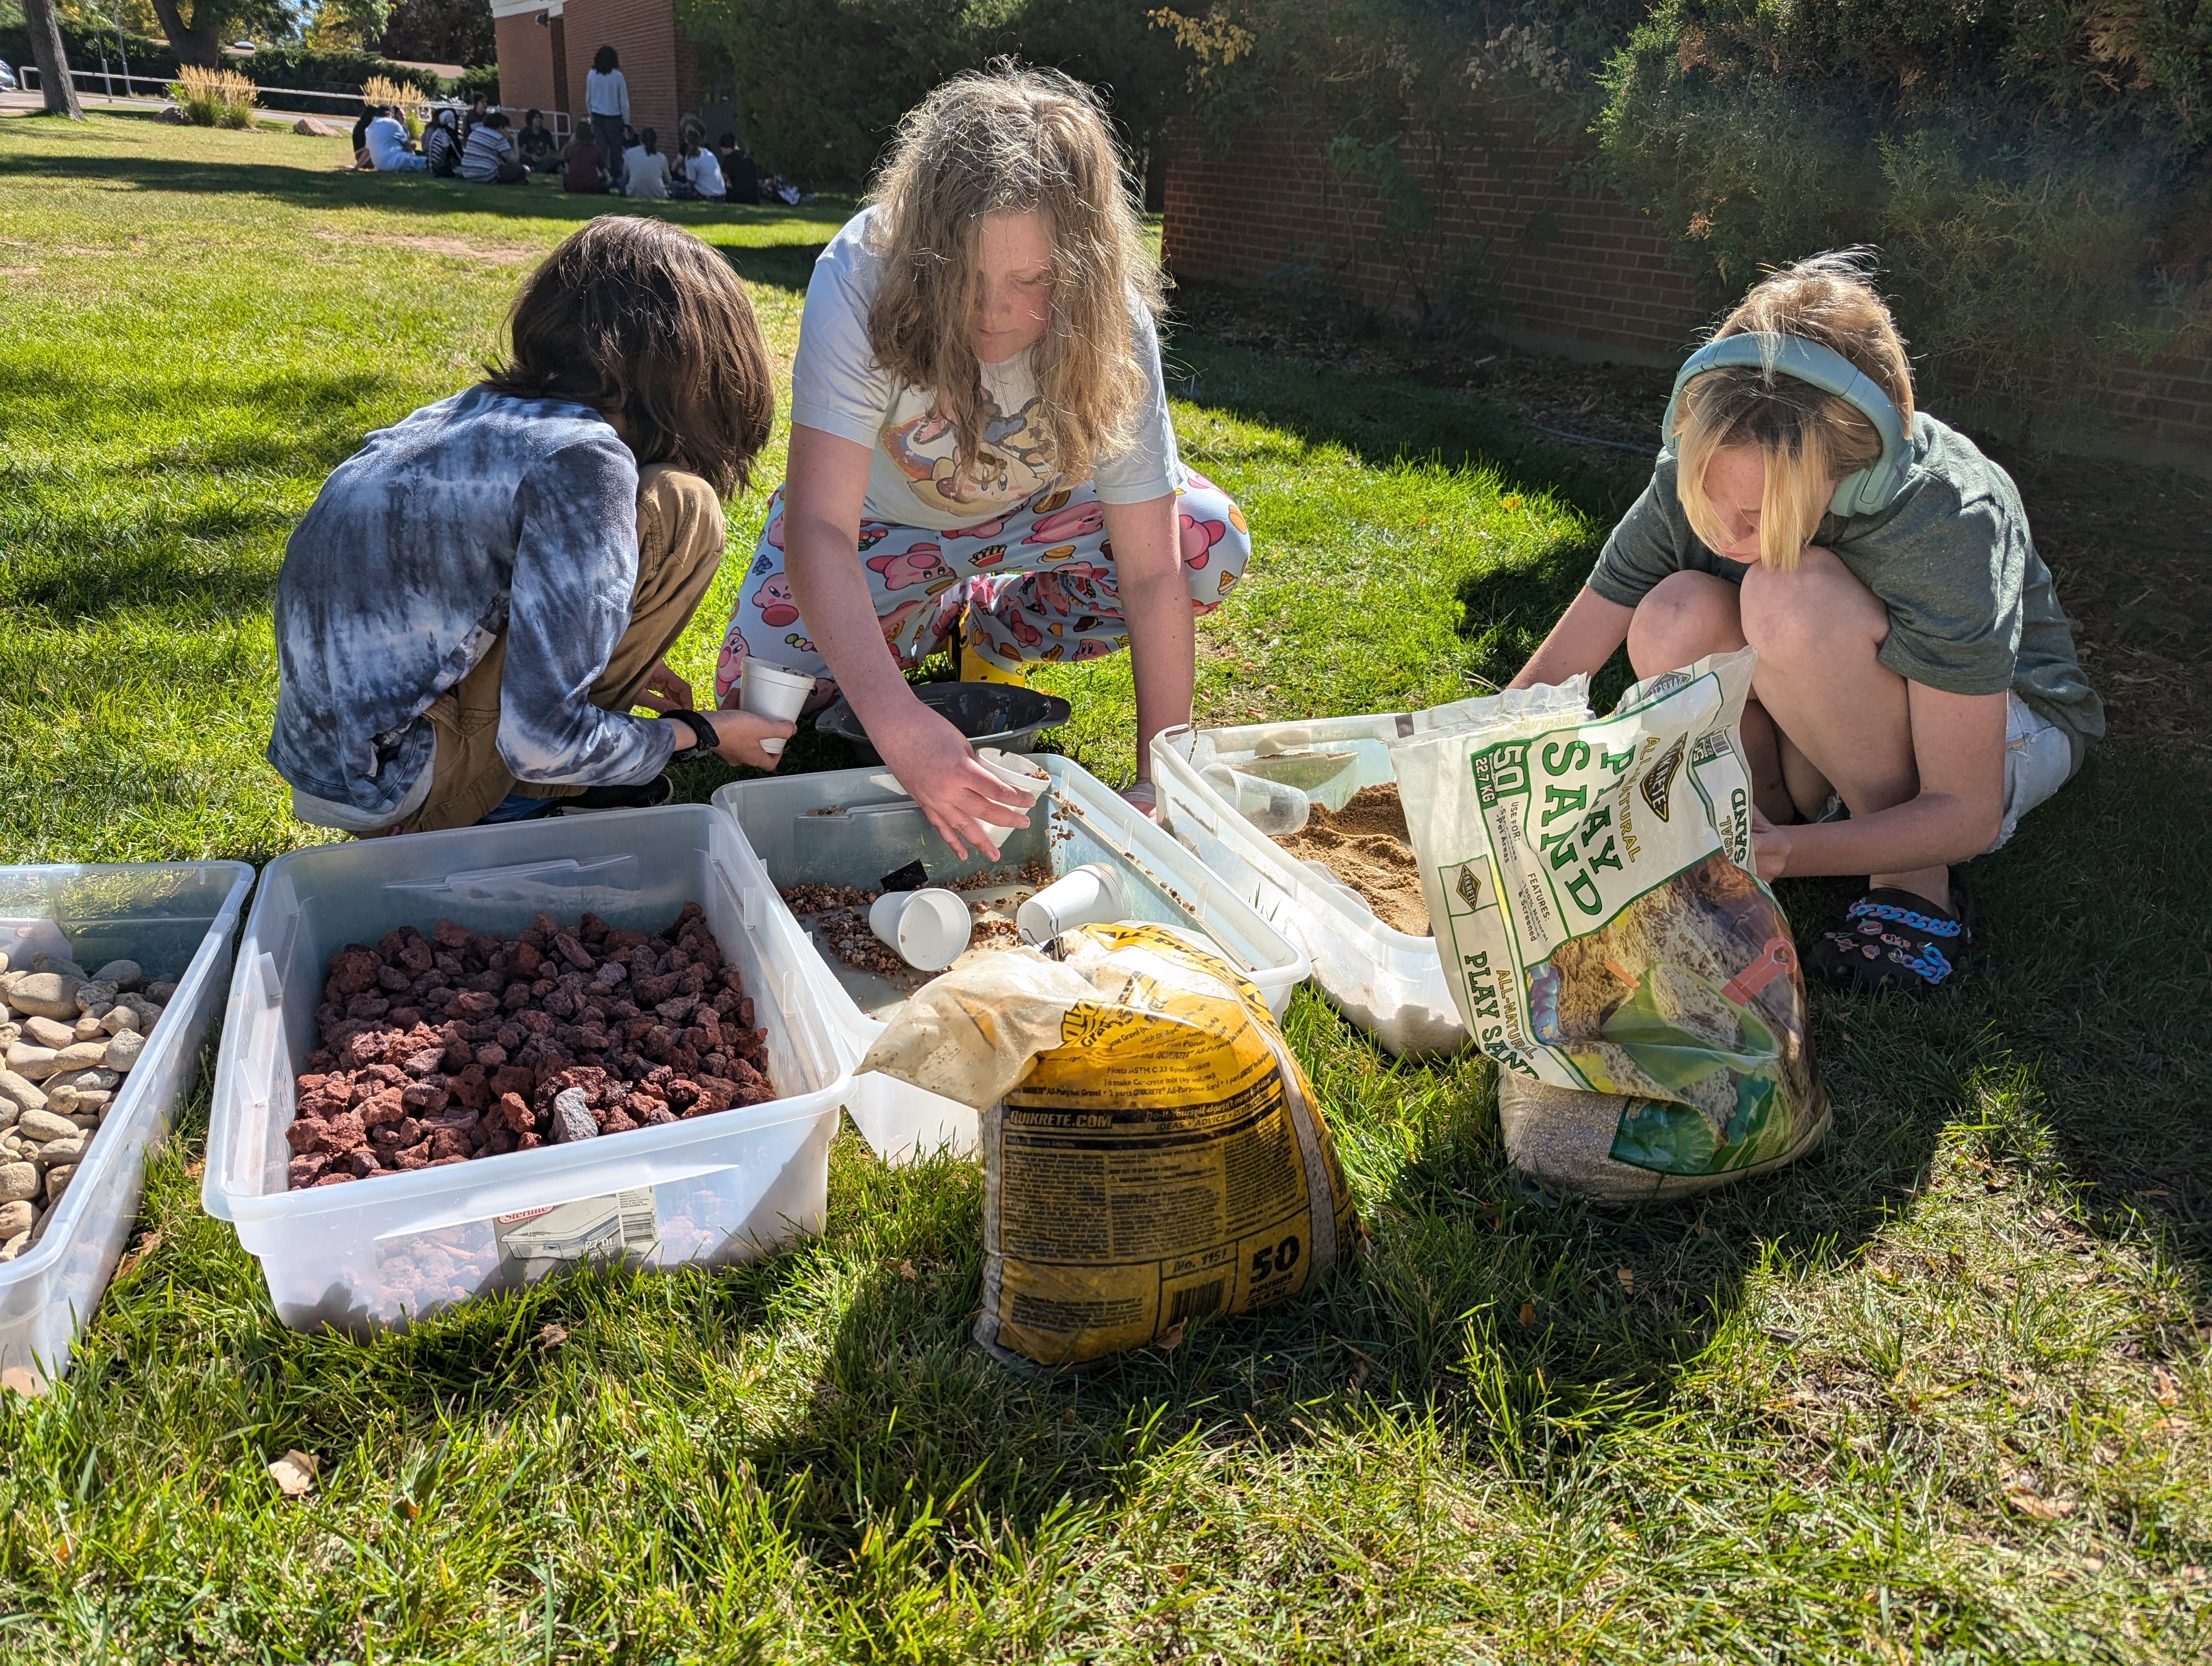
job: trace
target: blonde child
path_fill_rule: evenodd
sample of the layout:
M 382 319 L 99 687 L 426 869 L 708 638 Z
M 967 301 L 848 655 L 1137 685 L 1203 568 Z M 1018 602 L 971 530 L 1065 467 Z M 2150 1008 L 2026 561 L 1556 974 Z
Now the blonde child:
M 1870 889 L 1814 947 L 1813 964 L 1846 988 L 1929 990 L 1944 983 L 1972 938 L 1972 903 L 1953 866 L 2002 846 L 2023 815 L 2066 781 L 2105 723 L 2012 479 L 1967 439 L 1916 407 L 1904 343 L 1856 255 L 1829 252 L 1780 270 L 1755 286 L 1678 378 L 1652 482 L 1610 536 L 1586 586 L 1515 681 L 1521 687 L 1596 670 L 1624 641 L 1639 678 L 1750 644 L 1760 657 L 1741 733 L 1754 781 L 1754 854 L 1760 877 L 1867 873 Z
M 1090 659 L 1131 647 L 1137 694 L 1138 804 L 1150 806 L 1146 752 L 1152 735 L 1190 717 L 1196 612 L 1215 607 L 1241 574 L 1249 550 L 1243 516 L 1225 496 L 1180 463 L 1167 409 L 1154 319 L 1160 292 L 1104 114 L 1091 93 L 1056 73 L 1010 69 L 959 76 L 908 115 L 866 208 L 824 249 L 810 284 L 794 368 L 789 476 L 774 502 L 725 639 L 716 690 L 729 703 L 745 658 L 812 673 L 846 695 L 881 755 L 956 850 L 971 842 L 997 854 L 981 824 L 1020 824 L 1023 801 L 974 759 L 958 732 L 919 703 L 900 672 L 957 638 L 963 677 L 1017 680 L 1025 663 Z

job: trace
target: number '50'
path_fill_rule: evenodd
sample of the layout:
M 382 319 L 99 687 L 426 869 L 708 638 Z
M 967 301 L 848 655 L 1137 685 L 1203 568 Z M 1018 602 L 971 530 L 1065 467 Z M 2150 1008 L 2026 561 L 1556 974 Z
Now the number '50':
M 1255 1281 L 1272 1275 L 1287 1273 L 1296 1263 L 1302 1250 L 1301 1240 L 1294 1235 L 1285 1238 L 1271 1251 L 1265 1249 L 1254 1251 L 1251 1259 L 1250 1275 Z

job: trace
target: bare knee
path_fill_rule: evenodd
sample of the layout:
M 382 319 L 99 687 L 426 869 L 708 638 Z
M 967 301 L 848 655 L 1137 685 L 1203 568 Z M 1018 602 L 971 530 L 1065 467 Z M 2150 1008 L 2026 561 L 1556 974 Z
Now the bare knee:
M 1713 575 L 1686 570 L 1672 574 L 1651 589 L 1636 606 L 1626 640 L 1631 662 L 1639 679 L 1689 665 L 1709 654 L 1730 652 L 1744 645 L 1736 587 Z
M 1783 571 L 1756 563 L 1747 569 L 1741 591 L 1741 626 L 1745 640 L 1759 652 L 1762 666 L 1777 669 L 1817 661 L 1832 663 L 1845 658 L 1871 657 L 1886 638 L 1889 624 L 1885 606 L 1830 550 L 1812 545 L 1804 550 L 1795 570 Z

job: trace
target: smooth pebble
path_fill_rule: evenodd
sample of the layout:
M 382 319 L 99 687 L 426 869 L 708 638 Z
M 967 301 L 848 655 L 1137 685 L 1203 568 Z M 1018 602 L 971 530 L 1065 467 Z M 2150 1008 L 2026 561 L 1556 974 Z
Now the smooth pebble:
M 10 1202 L 36 1197 L 40 1192 L 40 1183 L 38 1167 L 30 1161 L 19 1159 L 0 1166 L 0 1202 Z
M 67 1188 L 75 1171 L 76 1164 L 72 1163 L 49 1170 L 46 1175 L 46 1193 L 49 1206 L 58 1201 Z
M 12 1070 L 0 1069 L 0 1097 L 21 1110 L 45 1109 L 49 1096 L 38 1085 Z
M 25 1137 L 42 1143 L 58 1139 L 72 1138 L 78 1131 L 76 1125 L 64 1116 L 42 1110 L 23 1111 L 17 1125 Z
M 23 1037 L 32 1045 L 58 1050 L 79 1039 L 72 1026 L 54 1019 L 40 1016 L 33 1016 L 26 1020 L 22 1026 Z
M 140 1030 L 143 1028 L 139 1014 L 134 1008 L 118 1004 L 96 1021 L 106 1035 L 112 1036 L 125 1029 Z
M 35 1082 L 53 1075 L 61 1067 L 56 1062 L 59 1055 L 56 1049 L 20 1041 L 9 1048 L 6 1056 L 6 1067 L 26 1079 Z
M 112 983 L 120 989 L 134 988 L 143 982 L 143 971 L 139 964 L 132 960 L 118 958 L 99 967 L 92 975 L 93 981 Z
M 134 1066 L 146 1045 L 146 1038 L 136 1030 L 126 1030 L 118 1033 L 106 1042 L 99 1062 L 102 1068 L 127 1073 Z
M 0 1203 L 0 1236 L 11 1237 L 29 1231 L 36 1223 L 40 1211 L 36 1204 L 27 1199 Z
M 80 978 L 50 971 L 36 971 L 15 982 L 5 994 L 9 1004 L 19 1012 L 73 1022 L 79 1011 L 76 997 L 83 984 Z

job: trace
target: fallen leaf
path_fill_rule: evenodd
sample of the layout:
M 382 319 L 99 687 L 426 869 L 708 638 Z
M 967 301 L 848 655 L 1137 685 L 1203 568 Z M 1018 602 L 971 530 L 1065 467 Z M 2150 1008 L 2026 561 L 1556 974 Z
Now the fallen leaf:
M 2004 1495 L 2007 1503 L 2019 1513 L 2040 1521 L 2054 1521 L 2071 1515 L 2077 1506 L 2073 1501 L 2048 1499 L 2024 1489 L 2008 1490 Z
M 919 1275 L 910 1259 L 902 1258 L 890 1265 L 903 1281 L 915 1282 Z
M 1634 1275 L 1632 1268 L 1624 1266 L 1617 1269 L 1615 1276 L 1625 1292 L 1632 1295 L 1634 1286 Z
M 2156 1399 L 2162 1408 L 2171 1409 L 2178 1404 L 2179 1395 L 2178 1380 L 2167 1367 L 2161 1364 L 2154 1365 L 2153 1378 Z
M 2092 1574 L 2101 1572 L 2106 1566 L 2106 1560 L 2103 1557 L 2096 1555 L 2088 1555 L 2082 1560 L 2081 1566 L 2085 1572 Z
M 536 1344 L 541 1351 L 550 1351 L 563 1345 L 569 1336 L 565 1328 L 556 1322 L 548 1322 L 541 1329 L 536 1337 Z
M 1533 1304 L 1525 1302 L 1519 1308 L 1517 1316 L 1518 1322 L 1524 1327 L 1532 1326 L 1535 1321 L 1535 1312 Z
M 1156 1338 L 1156 1346 L 1164 1351 L 1172 1351 L 1182 1340 L 1188 1327 L 1188 1320 L 1179 1319 L 1159 1333 Z
M 284 1496 L 292 1499 L 303 1497 L 313 1491 L 319 1460 L 313 1456 L 295 1449 L 268 1465 L 268 1472 Z
M 131 1250 L 123 1256 L 118 1264 L 113 1278 L 118 1282 L 127 1276 L 154 1250 L 162 1243 L 162 1232 L 155 1231 L 145 1235 Z

